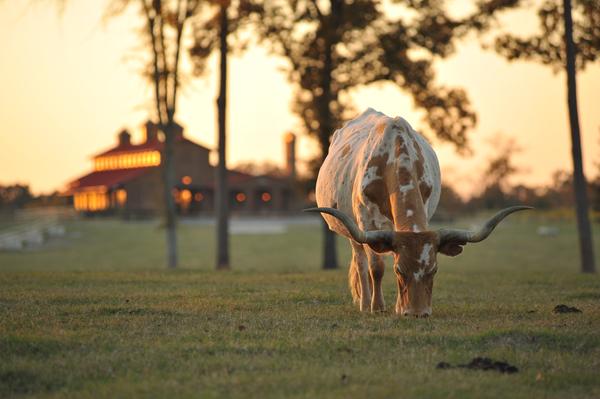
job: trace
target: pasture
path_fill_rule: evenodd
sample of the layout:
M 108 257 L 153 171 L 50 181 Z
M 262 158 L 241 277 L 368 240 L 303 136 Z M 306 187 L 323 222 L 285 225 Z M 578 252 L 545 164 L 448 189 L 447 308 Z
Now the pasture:
M 535 229 L 544 222 L 525 214 L 512 216 L 484 243 L 468 245 L 461 257 L 451 258 L 440 256 L 433 297 L 433 315 L 428 319 L 404 318 L 394 315 L 395 277 L 389 266 L 384 277 L 387 311 L 381 314 L 362 314 L 352 305 L 346 279 L 349 245 L 343 240 L 338 241 L 342 267 L 334 271 L 319 271 L 320 226 L 298 225 L 279 235 L 236 235 L 232 237 L 232 272 L 213 272 L 214 239 L 211 227 L 191 223 L 180 225 L 181 268 L 172 272 L 163 268 L 163 232 L 156 222 L 123 222 L 111 220 L 71 221 L 67 226 L 68 238 L 38 250 L 0 253 L 0 397 L 67 397 L 336 398 L 368 397 L 373 398 L 591 398 L 600 396 L 600 276 L 579 274 L 574 225 L 556 222 L 561 234 L 554 236 L 538 236 Z M 464 364 L 479 355 L 514 364 L 520 371 L 514 374 L 462 369 L 436 369 L 438 363 Z M 553 307 L 562 303 L 582 309 L 582 313 L 554 314 Z M 600 255 L 600 226 L 595 225 L 595 256 Z M 457 226 L 469 227 L 470 221 L 464 221 Z

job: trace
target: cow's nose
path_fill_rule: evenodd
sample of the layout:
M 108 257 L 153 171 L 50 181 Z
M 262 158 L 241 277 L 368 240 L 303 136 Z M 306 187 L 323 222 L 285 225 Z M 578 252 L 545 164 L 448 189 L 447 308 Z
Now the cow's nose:
M 404 316 L 412 316 L 416 318 L 425 318 L 429 317 L 431 313 L 430 311 L 420 312 L 413 312 L 409 310 L 406 310 L 402 312 L 403 317 Z

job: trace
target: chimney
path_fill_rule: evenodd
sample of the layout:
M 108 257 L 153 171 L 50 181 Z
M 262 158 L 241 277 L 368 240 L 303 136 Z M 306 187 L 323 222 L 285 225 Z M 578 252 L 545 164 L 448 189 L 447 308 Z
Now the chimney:
M 157 140 L 158 138 L 158 128 L 156 124 L 149 120 L 145 123 L 144 127 L 145 129 L 145 142 L 152 142 Z
M 284 135 L 284 140 L 286 163 L 286 173 L 290 180 L 295 181 L 296 179 L 296 151 L 295 147 L 296 143 L 296 137 L 293 133 L 289 132 Z
M 119 147 L 123 147 L 130 146 L 131 144 L 131 136 L 127 130 L 123 129 L 118 135 L 118 145 Z

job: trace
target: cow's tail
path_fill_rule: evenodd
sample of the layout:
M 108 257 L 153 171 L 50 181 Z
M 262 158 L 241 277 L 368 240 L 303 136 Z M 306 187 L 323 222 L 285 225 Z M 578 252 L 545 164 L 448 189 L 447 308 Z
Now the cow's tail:
M 360 287 L 359 274 L 356 266 L 352 260 L 349 270 L 348 278 L 349 280 L 349 286 L 352 296 L 354 304 L 360 304 Z

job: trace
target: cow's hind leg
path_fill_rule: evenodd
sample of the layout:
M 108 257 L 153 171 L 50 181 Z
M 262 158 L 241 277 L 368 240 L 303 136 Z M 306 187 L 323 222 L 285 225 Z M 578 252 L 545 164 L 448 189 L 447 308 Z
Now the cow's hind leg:
M 359 278 L 358 269 L 355 264 L 353 255 L 350 264 L 348 274 L 349 287 L 352 295 L 353 304 L 360 304 L 360 283 Z
M 365 248 L 368 260 L 369 270 L 372 283 L 372 290 L 371 311 L 373 312 L 385 310 L 385 305 L 382 288 L 382 280 L 385 268 L 385 264 L 381 256 L 376 253 L 369 248 Z
M 370 276 L 368 270 L 368 261 L 366 253 L 362 245 L 351 240 L 352 250 L 352 260 L 349 275 L 349 281 L 354 301 L 359 302 L 361 311 L 368 311 L 371 307 L 371 301 Z M 356 293 L 359 293 L 358 298 L 355 297 Z

